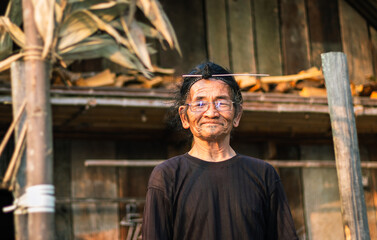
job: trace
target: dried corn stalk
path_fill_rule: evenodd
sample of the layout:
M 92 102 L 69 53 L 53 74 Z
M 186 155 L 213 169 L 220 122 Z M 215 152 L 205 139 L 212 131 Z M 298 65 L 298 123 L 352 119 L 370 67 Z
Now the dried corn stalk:
M 148 38 L 157 38 L 162 44 L 164 39 L 171 48 L 175 48 L 180 53 L 180 49 L 174 31 L 158 0 L 96 0 L 86 1 L 80 0 L 32 0 L 35 12 L 34 20 L 44 43 L 41 58 L 50 58 L 53 64 L 59 64 L 66 67 L 75 60 L 91 59 L 101 57 L 106 58 L 126 68 L 136 70 L 149 78 L 154 70 L 149 56 L 156 51 L 147 44 Z M 22 15 L 21 0 L 10 0 L 6 14 L 0 17 L 0 61 L 0 70 L 4 70 L 16 59 L 21 58 L 24 51 L 25 35 L 20 27 L 22 22 L 20 18 Z M 139 22 L 135 17 L 136 8 L 140 9 L 149 20 L 151 24 Z M 18 52 L 12 52 L 13 42 L 21 48 Z

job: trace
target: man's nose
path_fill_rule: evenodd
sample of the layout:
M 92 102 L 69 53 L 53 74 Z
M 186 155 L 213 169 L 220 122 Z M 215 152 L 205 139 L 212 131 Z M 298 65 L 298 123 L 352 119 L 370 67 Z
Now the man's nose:
M 211 117 L 215 117 L 219 115 L 219 112 L 214 102 L 210 102 L 208 106 L 208 108 L 204 113 L 204 115 Z

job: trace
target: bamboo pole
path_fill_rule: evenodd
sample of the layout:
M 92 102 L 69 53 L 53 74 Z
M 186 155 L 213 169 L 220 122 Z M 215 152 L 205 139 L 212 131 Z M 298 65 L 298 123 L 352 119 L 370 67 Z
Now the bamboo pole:
M 363 190 L 359 151 L 353 104 L 348 75 L 347 61 L 344 53 L 334 52 L 321 54 L 323 70 L 326 84 L 328 103 L 331 122 L 337 170 L 339 191 L 340 192 L 342 215 L 344 229 L 345 239 L 358 239 L 362 240 L 370 239 L 364 194 Z
M 12 63 L 11 68 L 12 103 L 13 119 L 17 119 L 16 113 L 20 112 L 23 107 L 23 103 L 25 102 L 25 76 L 24 61 L 19 61 Z M 14 199 L 18 199 L 25 193 L 26 183 L 26 152 L 24 151 L 18 164 L 18 170 L 15 179 L 15 183 L 12 190 Z M 15 235 L 15 240 L 21 240 L 27 239 L 27 214 L 19 208 L 14 211 Z M 22 135 L 21 132 L 25 124 L 26 118 L 26 114 L 23 114 L 20 119 L 18 124 L 15 127 L 15 142 L 17 143 Z
M 54 239 L 54 209 L 45 206 L 51 204 L 53 196 L 49 195 L 53 189 L 53 164 L 52 158 L 53 154 L 52 141 L 52 130 L 51 109 L 49 92 L 50 86 L 48 70 L 49 64 L 41 58 L 42 53 L 43 41 L 36 27 L 34 15 L 34 7 L 31 0 L 23 0 L 23 21 L 26 41 L 24 50 L 25 54 L 25 73 L 27 77 L 26 83 L 27 115 L 27 122 L 28 126 L 27 137 L 27 186 L 26 191 L 31 197 L 26 199 L 34 199 L 38 201 L 28 202 L 28 240 L 41 240 Z M 52 189 L 45 190 L 47 186 L 52 188 Z

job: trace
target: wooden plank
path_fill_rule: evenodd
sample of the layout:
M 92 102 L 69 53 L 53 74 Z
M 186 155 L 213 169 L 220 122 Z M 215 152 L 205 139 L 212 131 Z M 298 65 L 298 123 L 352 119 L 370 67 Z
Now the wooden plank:
M 372 57 L 371 50 L 369 42 L 368 29 L 366 20 L 344 0 L 339 0 L 339 10 L 340 24 L 343 42 L 343 50 L 347 57 L 349 73 L 349 78 L 351 82 L 357 85 L 362 84 L 368 82 L 367 77 L 373 74 Z
M 320 54 L 325 52 L 334 51 L 342 51 L 342 46 L 340 28 L 338 9 L 338 0 L 307 0 L 309 33 L 311 52 L 311 65 L 320 68 L 321 66 L 321 59 Z
M 302 70 L 310 68 L 309 42 L 305 0 L 283 0 L 280 2 L 281 20 L 282 48 L 283 54 L 283 63 L 284 67 L 283 74 L 293 74 Z
M 120 141 L 116 143 L 116 159 L 167 159 L 167 151 L 166 142 L 162 139 L 150 138 L 142 141 L 133 140 L 129 141 Z M 147 186 L 150 174 L 154 167 L 146 167 L 144 168 L 118 168 L 119 180 L 118 184 L 119 186 L 119 197 L 123 198 L 130 197 L 140 198 L 144 199 L 146 195 Z M 120 218 L 126 217 L 127 212 L 125 203 L 120 203 L 119 214 Z M 121 235 L 121 239 L 126 239 L 128 230 L 126 227 L 122 227 L 120 231 Z M 136 209 L 137 213 L 141 214 L 143 213 L 144 205 L 136 204 Z
M 348 76 L 347 61 L 345 54 L 337 52 L 326 53 L 321 54 L 323 70 L 326 85 L 328 102 L 334 146 L 336 158 L 339 190 L 341 198 L 343 228 L 346 238 L 359 239 L 370 239 L 366 211 L 362 181 L 359 150 L 353 103 Z
M 249 0 L 227 0 L 228 8 L 229 20 L 230 30 L 229 28 L 230 42 L 230 51 L 231 61 L 230 65 L 232 70 L 237 73 L 247 72 L 252 73 L 256 72 L 256 65 L 255 58 L 253 28 L 252 11 L 251 4 Z
M 282 75 L 282 61 L 280 40 L 280 32 L 278 2 L 277 0 L 271 0 L 267 1 L 263 0 L 255 0 L 254 5 L 256 41 L 257 72 L 262 73 L 267 73 L 271 75 Z
M 207 42 L 209 59 L 214 62 L 228 69 L 230 68 L 229 58 L 228 37 L 228 32 L 226 18 L 227 20 L 226 11 L 226 4 L 225 0 L 205 0 L 206 8 L 206 18 L 207 38 Z
M 339 192 L 337 182 L 337 175 L 335 169 L 323 168 L 306 168 L 302 170 L 304 195 L 305 219 L 307 223 L 307 239 L 319 239 L 323 240 L 344 239 L 342 228 L 342 219 L 341 214 Z M 331 145 L 304 145 L 300 147 L 301 160 L 308 160 L 313 159 L 322 160 L 330 160 L 334 159 L 333 149 Z
M 54 139 L 54 179 L 55 193 L 56 199 L 63 198 L 71 198 L 71 157 L 70 141 L 65 139 Z M 55 239 L 60 240 L 69 239 L 73 239 L 72 218 L 72 208 L 70 203 L 61 203 L 57 202 L 55 209 Z
M 85 168 L 84 163 L 85 159 L 89 158 L 93 159 L 115 157 L 115 148 L 114 143 L 110 141 L 80 140 L 74 140 L 71 144 L 72 184 L 72 198 L 84 198 L 88 197 L 99 198 L 112 198 L 117 197 L 117 185 L 116 172 L 114 168 Z M 114 203 L 72 203 L 73 215 L 73 230 L 75 239 L 119 239 L 119 229 L 118 204 Z
M 175 68 L 176 72 L 176 75 L 180 75 L 189 71 L 195 66 L 201 62 L 205 61 L 208 57 L 206 47 L 204 16 L 203 17 L 204 9 L 204 3 L 200 0 L 180 1 L 172 0 L 161 0 L 160 2 L 163 8 L 172 24 L 182 51 L 182 57 L 180 57 L 176 50 L 169 50 L 160 48 L 159 53 L 160 56 L 158 65 L 162 67 Z
M 279 168 L 279 174 L 285 190 L 291 211 L 292 215 L 295 225 L 297 233 L 300 239 L 305 239 L 306 233 L 307 232 L 305 224 L 304 206 L 303 197 L 303 191 L 302 170 L 297 168 Z M 283 163 L 291 159 L 300 159 L 300 155 L 299 146 L 282 144 L 277 144 L 276 151 L 276 157 Z
M 373 65 L 374 72 L 374 75 L 377 80 L 377 30 L 375 28 L 371 27 L 369 28 L 370 30 L 371 41 L 372 55 L 374 67 Z

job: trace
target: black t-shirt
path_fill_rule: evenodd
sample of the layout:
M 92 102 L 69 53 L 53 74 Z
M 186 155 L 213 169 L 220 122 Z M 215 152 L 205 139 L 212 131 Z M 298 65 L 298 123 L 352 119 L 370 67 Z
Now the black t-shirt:
M 292 218 L 283 188 L 278 175 L 273 167 L 264 161 L 238 154 L 230 159 L 220 162 L 209 162 L 193 157 L 186 153 L 168 160 L 159 165 L 153 170 L 149 181 L 143 220 L 143 240 L 167 239 L 182 240 L 186 239 L 195 240 L 212 240 L 251 239 L 255 240 L 264 239 L 298 239 L 295 230 Z

